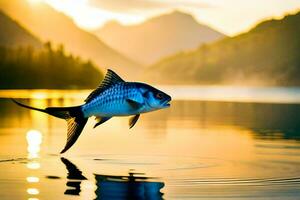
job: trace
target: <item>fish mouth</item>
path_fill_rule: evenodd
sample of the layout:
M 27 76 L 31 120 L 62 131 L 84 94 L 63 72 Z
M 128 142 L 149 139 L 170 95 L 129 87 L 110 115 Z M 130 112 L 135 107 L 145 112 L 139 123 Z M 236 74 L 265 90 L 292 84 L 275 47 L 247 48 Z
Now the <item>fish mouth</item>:
M 171 98 L 166 100 L 162 103 L 162 104 L 164 108 L 170 107 Z

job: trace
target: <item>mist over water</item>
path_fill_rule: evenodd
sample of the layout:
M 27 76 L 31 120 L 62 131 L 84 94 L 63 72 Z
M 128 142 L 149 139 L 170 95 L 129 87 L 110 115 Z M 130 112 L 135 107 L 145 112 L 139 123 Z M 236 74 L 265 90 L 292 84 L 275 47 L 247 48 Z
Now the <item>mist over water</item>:
M 94 120 L 90 119 L 78 141 L 66 154 L 61 155 L 57 154 L 64 146 L 66 138 L 66 125 L 64 121 L 41 113 L 20 108 L 11 102 L 8 97 L 20 98 L 21 102 L 37 107 L 80 105 L 89 91 L 10 91 L 0 91 L 0 163 L 1 169 L 0 188 L 7 188 L 0 191 L 0 196 L 4 199 L 115 199 L 263 199 L 295 199 L 299 198 L 300 170 L 300 118 L 299 89 L 267 88 L 258 89 L 252 88 L 199 88 L 182 88 L 164 88 L 175 96 L 171 108 L 143 115 L 133 129 L 128 130 L 128 117 L 114 118 L 93 130 Z

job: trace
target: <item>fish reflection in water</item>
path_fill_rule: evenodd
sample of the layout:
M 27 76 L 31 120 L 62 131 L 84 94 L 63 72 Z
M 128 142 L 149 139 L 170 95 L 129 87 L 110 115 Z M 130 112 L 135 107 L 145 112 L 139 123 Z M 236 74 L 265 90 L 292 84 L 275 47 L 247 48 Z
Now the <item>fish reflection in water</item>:
M 132 199 L 139 200 L 162 200 L 163 193 L 159 192 L 164 186 L 164 182 L 157 182 L 149 181 L 148 177 L 141 176 L 137 176 L 138 173 L 129 172 L 129 176 L 123 176 L 105 175 L 95 174 L 96 184 L 97 188 L 95 192 L 97 200 L 132 200 Z M 79 195 L 81 191 L 81 184 L 82 180 L 87 180 L 86 176 L 83 176 L 81 171 L 71 162 L 65 158 L 61 158 L 61 160 L 65 165 L 68 171 L 67 181 L 66 185 L 69 187 L 72 187 L 72 189 L 67 189 L 64 194 L 69 195 Z
M 68 177 L 67 175 L 68 182 L 67 180 L 66 186 L 73 188 L 71 189 L 67 189 L 64 194 L 71 195 L 79 195 L 79 194 L 81 191 L 81 184 L 82 180 L 87 180 L 87 178 L 83 176 L 81 171 L 71 162 L 67 159 L 65 158 L 61 158 L 61 160 L 65 165 L 68 171 Z
M 108 200 L 127 199 L 150 200 L 161 200 L 163 194 L 159 191 L 164 187 L 164 183 L 160 182 L 147 182 L 148 177 L 141 177 L 135 176 L 135 173 L 129 173 L 129 176 L 119 176 L 95 175 L 97 188 L 96 192 L 97 198 L 95 199 Z

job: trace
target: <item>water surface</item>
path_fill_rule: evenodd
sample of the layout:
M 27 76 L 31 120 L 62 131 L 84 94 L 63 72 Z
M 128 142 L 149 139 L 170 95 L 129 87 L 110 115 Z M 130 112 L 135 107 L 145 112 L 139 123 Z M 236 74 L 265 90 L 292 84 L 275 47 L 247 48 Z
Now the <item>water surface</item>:
M 14 97 L 27 104 L 38 107 L 80 105 L 89 91 L 0 91 L 0 110 L 0 189 L 0 199 L 7 199 L 159 199 L 299 199 L 300 193 L 300 118 L 299 89 L 295 88 L 285 90 L 281 88 L 246 89 L 220 88 L 215 89 L 209 88 L 189 88 L 189 92 L 172 88 L 167 89 L 176 97 L 170 109 L 163 110 L 142 115 L 134 128 L 128 130 L 128 117 L 114 118 L 93 130 L 94 120 L 90 119 L 77 143 L 65 155 L 58 154 L 65 144 L 66 134 L 66 125 L 64 121 L 41 113 L 20 108 L 11 102 L 7 97 Z M 203 98 L 211 95 L 206 91 L 216 94 L 214 99 Z M 268 98 L 263 99 L 263 90 Z M 234 90 L 229 98 L 229 90 Z

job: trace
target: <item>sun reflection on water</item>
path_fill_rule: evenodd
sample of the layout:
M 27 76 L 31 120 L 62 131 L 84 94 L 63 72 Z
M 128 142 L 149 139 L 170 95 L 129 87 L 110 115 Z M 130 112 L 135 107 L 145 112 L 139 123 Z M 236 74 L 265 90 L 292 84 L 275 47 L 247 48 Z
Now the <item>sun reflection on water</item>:
M 31 177 L 27 177 L 27 182 L 32 183 L 34 183 L 39 182 L 39 178 L 34 176 L 29 176 Z
M 39 190 L 35 188 L 28 188 L 27 191 L 28 194 L 34 195 L 38 195 L 39 194 Z
M 36 158 L 38 157 L 38 153 L 40 152 L 40 147 L 42 140 L 42 136 L 41 132 L 40 132 L 36 130 L 31 130 L 27 132 L 26 137 L 28 145 L 27 152 L 28 150 L 28 155 L 29 159 Z
M 27 145 L 28 157 L 30 160 L 26 165 L 28 169 L 35 170 L 40 168 L 40 163 L 35 159 L 39 158 L 40 146 L 42 142 L 42 134 L 40 131 L 36 130 L 29 130 L 26 134 L 26 138 L 28 146 Z M 39 182 L 39 178 L 35 176 L 28 176 L 26 179 L 29 184 L 30 184 L 30 188 L 27 189 L 27 193 L 30 195 L 38 195 L 40 192 L 37 188 L 33 187 L 31 187 L 31 184 L 36 184 Z M 27 199 L 30 200 L 38 200 L 38 198 L 31 198 L 31 197 Z
M 39 169 L 40 167 L 40 163 L 39 163 L 35 161 L 31 161 L 27 164 L 27 168 L 32 169 Z
M 47 94 L 44 92 L 36 92 L 32 94 L 32 98 L 35 99 L 46 99 L 47 98 Z

